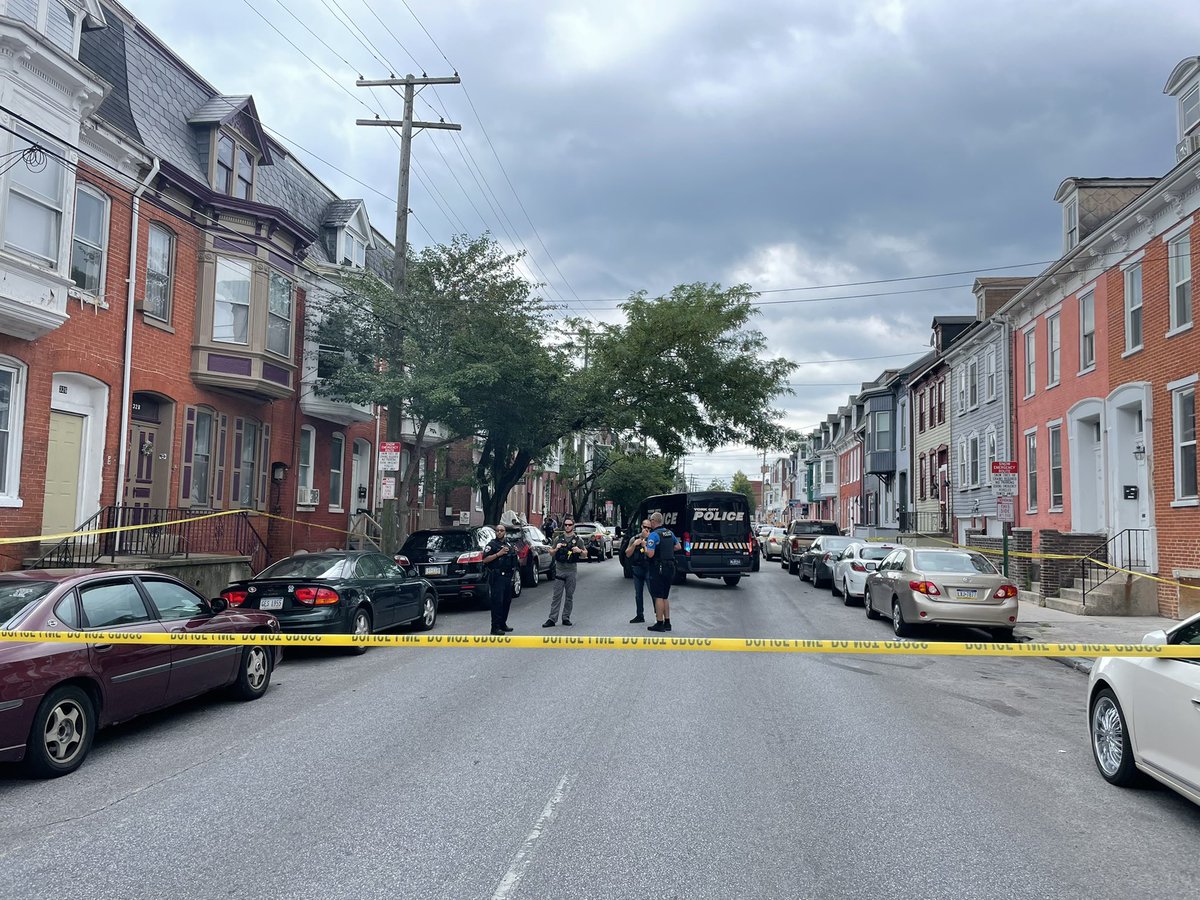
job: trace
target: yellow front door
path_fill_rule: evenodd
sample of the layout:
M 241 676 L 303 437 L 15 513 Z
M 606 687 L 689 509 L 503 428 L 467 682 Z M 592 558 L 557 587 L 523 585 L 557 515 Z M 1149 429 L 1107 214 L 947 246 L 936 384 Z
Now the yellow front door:
M 79 489 L 79 478 L 85 417 L 51 410 L 50 418 L 49 441 L 47 452 L 42 534 L 55 534 L 73 531 L 77 524 Z

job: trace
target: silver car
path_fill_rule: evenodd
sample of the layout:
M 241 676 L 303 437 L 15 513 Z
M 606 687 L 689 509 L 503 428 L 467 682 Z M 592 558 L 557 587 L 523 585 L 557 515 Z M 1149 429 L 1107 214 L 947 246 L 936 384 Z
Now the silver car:
M 836 561 L 832 589 L 835 596 L 840 595 L 845 605 L 850 605 L 856 599 L 864 598 L 867 577 L 890 553 L 899 548 L 894 544 L 857 542 L 850 545 Z
M 782 528 L 772 527 L 760 535 L 762 554 L 764 559 L 782 558 L 783 546 L 786 539 L 786 531 Z
M 939 549 L 902 547 L 891 552 L 867 578 L 865 604 L 867 618 L 876 619 L 882 614 L 891 617 L 893 630 L 898 637 L 909 637 L 917 624 L 961 625 L 989 628 L 998 641 L 1011 641 L 1018 613 L 1018 589 L 980 553 L 962 549 Z
M 1116 658 L 1100 658 L 1091 669 L 1088 696 L 1088 716 L 1093 756 L 1101 776 L 1117 786 L 1134 786 L 1150 775 L 1200 805 L 1200 659 Z M 1156 631 L 1144 636 L 1142 643 L 1193 646 L 1200 645 L 1200 615 L 1195 615 L 1168 631 Z

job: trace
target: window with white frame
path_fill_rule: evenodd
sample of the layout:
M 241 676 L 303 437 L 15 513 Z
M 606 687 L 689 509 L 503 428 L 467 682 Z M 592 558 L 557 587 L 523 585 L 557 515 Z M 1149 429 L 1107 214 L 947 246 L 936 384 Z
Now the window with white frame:
M 329 496 L 328 501 L 331 509 L 340 510 L 343 506 L 343 477 L 345 446 L 345 436 L 340 433 L 333 433 L 331 441 Z
M 1172 391 L 1174 450 L 1174 479 L 1176 500 L 1193 500 L 1197 498 L 1197 454 L 1195 400 L 1196 387 L 1194 381 L 1191 385 Z
M 983 472 L 983 476 L 987 484 L 991 485 L 993 480 L 992 473 L 993 464 L 997 461 L 997 435 L 994 429 L 989 428 L 986 434 L 986 452 Z
M 1143 344 L 1143 299 L 1142 266 L 1140 262 L 1127 267 L 1124 272 L 1125 352 L 1131 352 L 1141 348 Z
M 1179 116 L 1180 126 L 1180 138 L 1186 136 L 1200 121 L 1200 84 L 1193 87 L 1180 98 Z
M 1096 361 L 1094 292 L 1090 291 L 1079 298 L 1080 358 L 1080 372 L 1093 368 Z
M 922 500 L 926 499 L 926 490 L 927 458 L 923 453 L 919 458 L 918 499 Z
M 961 416 L 967 410 L 966 385 L 966 368 L 958 370 L 957 385 L 957 404 L 958 412 Z
M 22 450 L 22 429 L 24 417 L 24 389 L 26 366 L 15 358 L 0 356 L 0 506 L 19 506 L 19 481 Z
M 358 234 L 349 228 L 345 228 L 342 232 L 342 247 L 340 261 L 341 265 L 365 268 L 365 261 L 366 241 Z
M 1024 358 L 1025 380 L 1025 397 L 1033 396 L 1036 386 L 1036 334 L 1035 329 L 1031 328 L 1024 333 Z
M 833 485 L 834 481 L 834 461 L 831 459 L 825 459 L 823 462 L 823 482 L 827 485 Z
M 1066 203 L 1064 211 L 1065 249 L 1069 250 L 1075 247 L 1079 241 L 1078 210 L 1077 198 L 1073 198 Z
M 1047 318 L 1047 387 L 1058 384 L 1060 380 L 1061 332 L 1061 319 L 1058 313 Z
M 880 410 L 875 413 L 874 447 L 875 451 L 888 451 L 893 450 L 891 410 Z
M 1038 503 L 1037 440 L 1036 431 L 1031 431 L 1025 434 L 1026 444 L 1026 509 L 1030 512 L 1036 511 Z
M 1192 324 L 1192 295 L 1190 245 L 1190 234 L 1185 233 L 1168 242 L 1169 275 L 1170 285 L 1170 329 L 1174 330 Z
M 958 487 L 960 491 L 966 489 L 969 485 L 968 462 L 968 442 L 965 440 L 960 440 L 958 446 Z
M 298 491 L 298 497 L 297 504 L 302 505 L 310 505 L 310 498 L 313 481 L 313 471 L 315 444 L 315 428 L 306 425 L 301 427 L 299 444 L 297 481 Z
M 971 486 L 975 487 L 979 486 L 981 482 L 980 465 L 980 445 L 978 435 L 973 433 L 968 440 L 968 473 Z
M 57 268 L 59 257 L 59 237 L 65 199 L 65 169 L 58 157 L 64 156 L 62 148 L 18 123 L 14 127 L 12 160 L 16 159 L 7 172 L 7 195 L 4 213 L 4 246 L 34 258 Z M 18 156 L 36 145 L 46 151 L 40 163 L 32 163 Z
M 143 308 L 145 314 L 163 321 L 170 321 L 174 273 L 174 236 L 169 230 L 156 223 L 152 223 L 149 227 L 146 267 L 146 287 Z
M 991 350 L 987 353 L 986 364 L 986 383 L 987 399 L 990 401 L 995 400 L 997 395 L 997 362 L 995 350 Z
M 968 362 L 967 375 L 967 398 L 969 407 L 973 409 L 977 407 L 979 402 L 978 365 L 977 359 L 973 358 Z
M 900 438 L 899 449 L 903 450 L 907 449 L 908 437 L 908 427 L 907 404 L 902 400 L 898 405 L 898 413 Z
M 1048 427 L 1049 455 L 1050 494 L 1049 500 L 1051 510 L 1061 509 L 1063 504 L 1062 434 L 1061 424 Z
M 109 214 L 109 196 L 89 185 L 78 184 L 76 189 L 70 277 L 79 290 L 98 297 L 103 293 Z
M 249 344 L 249 318 L 251 287 L 251 264 L 247 261 L 225 257 L 218 257 L 216 267 L 216 280 L 213 322 L 213 341 L 234 344 Z
M 268 323 L 267 350 L 282 356 L 290 356 L 291 348 L 291 335 L 293 284 L 291 280 L 282 274 L 272 271 L 269 278 Z

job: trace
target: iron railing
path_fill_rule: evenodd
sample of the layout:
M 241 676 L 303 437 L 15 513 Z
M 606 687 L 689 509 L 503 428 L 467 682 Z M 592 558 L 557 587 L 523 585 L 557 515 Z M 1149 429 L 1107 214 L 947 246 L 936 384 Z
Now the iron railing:
M 249 557 L 251 569 L 256 572 L 266 565 L 266 543 L 253 524 L 247 511 L 210 518 L 210 510 L 106 506 L 75 531 L 82 532 L 115 530 L 98 534 L 78 534 L 62 539 L 43 553 L 31 568 L 68 568 L 93 565 L 105 556 L 114 561 L 119 557 L 137 557 L 154 559 L 185 558 L 199 554 L 233 554 Z
M 1149 529 L 1125 529 L 1112 536 L 1109 540 L 1080 559 L 1081 601 L 1085 606 L 1088 594 L 1107 582 L 1118 574 L 1118 569 L 1149 569 Z
M 382 527 L 378 521 L 365 511 L 351 515 L 350 526 L 347 535 L 346 550 L 365 550 L 372 549 L 378 552 L 381 548 L 382 534 Z
M 947 510 L 942 509 L 938 511 L 901 509 L 898 513 L 899 532 L 925 534 L 948 534 L 950 529 Z

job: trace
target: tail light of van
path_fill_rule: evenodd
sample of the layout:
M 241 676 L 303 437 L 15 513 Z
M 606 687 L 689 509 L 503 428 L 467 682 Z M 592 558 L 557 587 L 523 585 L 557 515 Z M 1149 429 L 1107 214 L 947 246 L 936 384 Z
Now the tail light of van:
M 919 581 L 909 581 L 910 590 L 928 596 L 940 596 L 941 592 L 935 583 L 923 580 Z
M 461 564 L 482 563 L 484 556 L 483 552 L 480 550 L 462 554 L 457 558 L 456 563 Z
M 685 555 L 690 556 L 692 546 L 691 541 L 690 533 L 685 531 L 683 534 L 683 548 Z
M 248 596 L 247 591 L 242 589 L 234 589 L 230 588 L 221 592 L 220 597 L 226 601 L 230 607 L 239 607 L 244 604 Z

